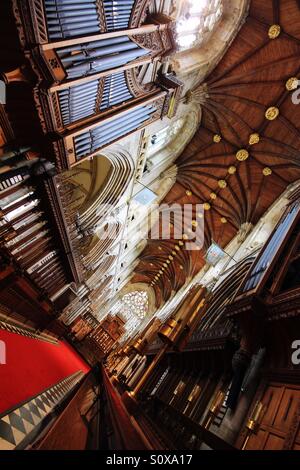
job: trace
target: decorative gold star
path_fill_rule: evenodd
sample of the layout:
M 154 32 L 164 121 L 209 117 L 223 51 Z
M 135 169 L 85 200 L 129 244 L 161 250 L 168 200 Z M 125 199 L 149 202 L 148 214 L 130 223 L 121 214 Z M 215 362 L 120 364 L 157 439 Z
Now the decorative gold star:
M 208 202 L 205 202 L 203 205 L 204 210 L 210 210 L 211 206 Z
M 191 195 L 192 197 L 192 191 L 188 190 L 186 190 L 186 195 L 190 197 Z
M 224 224 L 227 223 L 227 219 L 225 217 L 221 217 L 220 221 L 222 221 L 220 222 Z
M 210 192 L 210 197 L 213 201 L 214 200 L 217 198 L 217 194 L 213 192 L 211 194 Z

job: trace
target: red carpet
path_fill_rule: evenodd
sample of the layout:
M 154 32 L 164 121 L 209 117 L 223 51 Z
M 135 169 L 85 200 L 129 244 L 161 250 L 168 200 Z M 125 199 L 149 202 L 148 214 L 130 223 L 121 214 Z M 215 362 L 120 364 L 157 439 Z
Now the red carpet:
M 0 364 L 0 413 L 17 405 L 56 383 L 75 372 L 81 370 L 85 373 L 89 372 L 89 367 L 73 349 L 66 343 L 60 342 L 56 345 L 43 341 L 0 330 L 0 340 L 4 341 L 6 345 L 6 364 Z

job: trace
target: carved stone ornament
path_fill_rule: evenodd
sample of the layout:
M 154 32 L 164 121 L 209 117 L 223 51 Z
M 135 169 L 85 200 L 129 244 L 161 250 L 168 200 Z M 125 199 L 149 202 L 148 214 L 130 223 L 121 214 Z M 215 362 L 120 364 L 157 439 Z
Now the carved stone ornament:
M 186 93 L 185 98 L 186 105 L 187 104 L 191 102 L 194 102 L 201 105 L 205 103 L 209 97 L 208 88 L 207 84 L 205 83 L 198 87 L 194 90 L 190 90 Z
M 236 173 L 236 169 L 237 170 L 235 166 L 234 167 L 233 165 L 228 168 L 228 173 L 232 175 Z
M 272 174 L 272 172 L 271 168 L 267 167 L 265 167 L 262 172 L 264 176 L 268 176 Z
M 249 144 L 252 145 L 259 143 L 260 139 L 260 137 L 258 133 L 254 133 L 249 136 Z
M 241 149 L 236 153 L 236 157 L 238 161 L 243 161 L 247 160 L 249 156 L 249 152 L 245 149 Z
M 247 222 L 246 222 L 242 224 L 237 235 L 238 239 L 238 242 L 241 243 L 246 240 L 247 237 L 251 230 L 252 230 L 253 226 L 251 223 Z
M 276 119 L 279 115 L 279 109 L 276 107 L 269 107 L 266 111 L 265 115 L 266 119 L 271 121 Z
M 281 29 L 280 25 L 276 24 L 272 25 L 271 25 L 268 31 L 268 35 L 270 39 L 274 39 L 278 37 L 280 35 L 281 31 Z
M 290 91 L 297 89 L 298 85 L 300 82 L 297 77 L 292 77 L 288 79 L 286 83 L 286 88 L 289 92 Z
M 227 186 L 227 182 L 224 180 L 219 180 L 218 182 L 218 186 L 222 189 L 226 188 Z

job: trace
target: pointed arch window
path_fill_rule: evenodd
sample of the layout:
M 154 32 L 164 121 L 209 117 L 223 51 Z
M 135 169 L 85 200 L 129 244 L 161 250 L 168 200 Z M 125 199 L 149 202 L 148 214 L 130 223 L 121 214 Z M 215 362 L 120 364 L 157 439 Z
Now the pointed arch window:
M 122 299 L 122 307 L 121 311 L 125 318 L 132 316 L 134 316 L 140 319 L 144 318 L 148 312 L 148 306 L 149 308 L 148 300 L 148 296 L 147 292 L 143 291 L 135 291 L 124 295 Z
M 161 150 L 169 144 L 180 131 L 183 127 L 184 123 L 184 118 L 179 118 L 171 124 L 161 129 L 151 136 L 149 143 L 148 150 L 148 156 L 151 156 Z
M 181 14 L 177 23 L 177 41 L 181 50 L 186 50 L 200 45 L 207 40 L 222 16 L 223 9 L 222 0 L 189 0 L 184 3 Z

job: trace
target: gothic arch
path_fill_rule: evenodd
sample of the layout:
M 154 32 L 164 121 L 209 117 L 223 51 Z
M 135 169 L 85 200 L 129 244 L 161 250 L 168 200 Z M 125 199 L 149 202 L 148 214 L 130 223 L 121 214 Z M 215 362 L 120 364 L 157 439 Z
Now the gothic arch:
M 101 155 L 107 158 L 111 165 L 111 169 L 103 187 L 99 193 L 91 192 L 91 198 L 86 200 L 82 210 L 80 210 L 78 222 L 83 231 L 91 229 L 100 222 L 103 217 L 108 214 L 108 209 L 111 210 L 115 208 L 125 191 L 130 181 L 134 171 L 134 163 L 129 153 L 120 146 L 113 146 L 115 147 L 102 151 Z M 93 159 L 97 161 L 97 156 Z

